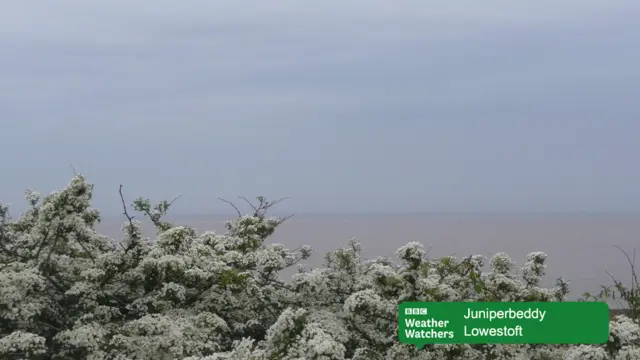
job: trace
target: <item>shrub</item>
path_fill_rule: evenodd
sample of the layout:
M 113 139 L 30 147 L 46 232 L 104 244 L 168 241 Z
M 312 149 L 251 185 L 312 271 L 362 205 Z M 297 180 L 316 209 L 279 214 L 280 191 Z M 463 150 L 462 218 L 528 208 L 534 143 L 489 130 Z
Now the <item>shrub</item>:
M 482 273 L 485 260 L 482 256 L 429 258 L 421 244 L 412 242 L 398 249 L 399 263 L 386 258 L 363 259 L 359 243 L 352 240 L 346 248 L 327 253 L 323 268 L 302 269 L 289 281 L 280 281 L 279 272 L 309 257 L 313 251 L 307 245 L 295 250 L 264 242 L 286 218 L 266 217 L 267 209 L 275 203 L 260 197 L 251 214 L 228 221 L 224 235 L 209 231 L 200 234 L 188 227 L 174 225 L 162 219 L 172 203 L 163 202 L 153 207 L 147 199 L 135 199 L 133 208 L 147 215 L 159 230 L 154 242 L 142 235 L 138 221 L 129 215 L 121 191 L 125 219 L 122 241 L 116 242 L 94 231 L 100 213 L 91 207 L 93 187 L 77 174 L 66 187 L 41 199 L 36 192 L 28 191 L 26 197 L 31 207 L 17 220 L 10 219 L 8 207 L 0 204 L 0 354 L 3 359 L 132 359 L 247 360 L 305 359 L 328 360 L 353 359 L 637 359 L 640 352 L 640 327 L 637 321 L 621 316 L 612 322 L 610 341 L 604 346 L 498 345 L 433 345 L 420 349 L 397 342 L 396 308 L 401 301 L 564 301 L 569 287 L 561 278 L 553 289 L 539 287 L 540 278 L 544 275 L 546 254 L 529 253 L 517 276 L 515 263 L 503 252 L 490 258 L 491 273 Z

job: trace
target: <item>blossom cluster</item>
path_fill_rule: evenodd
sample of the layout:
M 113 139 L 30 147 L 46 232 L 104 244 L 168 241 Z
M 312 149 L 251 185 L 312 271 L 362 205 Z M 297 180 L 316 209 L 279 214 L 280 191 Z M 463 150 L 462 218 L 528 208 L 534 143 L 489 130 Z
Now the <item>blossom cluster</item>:
M 189 227 L 174 225 L 159 219 L 169 206 L 166 202 L 154 209 L 145 199 L 136 200 L 134 208 L 147 214 L 159 230 L 156 240 L 143 236 L 138 222 L 126 214 L 122 239 L 115 241 L 97 233 L 94 228 L 101 216 L 91 205 L 93 187 L 79 174 L 64 188 L 43 198 L 32 190 L 25 194 L 30 207 L 18 220 L 11 220 L 8 207 L 0 204 L 0 359 L 80 359 L 103 360 L 152 359 L 217 360 L 335 360 L 538 359 L 596 359 L 619 360 L 640 359 L 640 326 L 636 320 L 621 316 L 612 321 L 609 342 L 603 345 L 428 345 L 421 349 L 398 342 L 397 307 L 402 301 L 564 301 L 569 290 L 562 279 L 555 288 L 540 288 L 540 279 L 544 276 L 546 255 L 540 252 L 530 253 L 520 268 L 507 254 L 499 253 L 488 259 L 482 256 L 430 258 L 421 244 L 413 241 L 397 249 L 397 260 L 387 257 L 364 259 L 358 241 L 326 254 L 322 268 L 301 269 L 288 281 L 281 280 L 281 271 L 311 257 L 312 249 L 308 245 L 294 250 L 267 241 L 284 219 L 268 218 L 261 211 L 229 221 L 224 235 L 209 231 L 200 233 Z M 491 271 L 483 272 L 487 261 Z

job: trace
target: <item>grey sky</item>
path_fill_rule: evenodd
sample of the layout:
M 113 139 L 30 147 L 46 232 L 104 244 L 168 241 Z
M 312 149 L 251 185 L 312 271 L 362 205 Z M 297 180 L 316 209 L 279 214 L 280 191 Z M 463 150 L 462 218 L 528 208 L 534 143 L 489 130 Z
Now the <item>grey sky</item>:
M 241 195 L 292 196 L 280 209 L 298 212 L 440 212 L 640 211 L 640 69 L 640 3 L 636 1 L 600 0 L 540 1 L 274 1 L 112 1 L 106 2 L 21 0 L 5 4 L 0 14 L 0 133 L 4 158 L 0 180 L 0 199 L 22 209 L 22 190 L 33 187 L 44 193 L 64 186 L 72 174 L 70 164 L 96 184 L 95 204 L 106 213 L 119 212 L 118 184 L 123 183 L 129 198 L 140 195 L 158 199 L 184 195 L 174 210 L 183 213 L 225 212 L 226 206 L 215 198 Z

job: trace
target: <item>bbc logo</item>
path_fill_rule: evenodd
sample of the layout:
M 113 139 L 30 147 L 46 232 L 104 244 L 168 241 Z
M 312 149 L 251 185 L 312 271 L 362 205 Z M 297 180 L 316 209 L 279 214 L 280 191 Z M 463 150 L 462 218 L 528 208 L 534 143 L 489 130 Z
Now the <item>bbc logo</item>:
M 405 315 L 427 315 L 427 308 L 405 308 Z

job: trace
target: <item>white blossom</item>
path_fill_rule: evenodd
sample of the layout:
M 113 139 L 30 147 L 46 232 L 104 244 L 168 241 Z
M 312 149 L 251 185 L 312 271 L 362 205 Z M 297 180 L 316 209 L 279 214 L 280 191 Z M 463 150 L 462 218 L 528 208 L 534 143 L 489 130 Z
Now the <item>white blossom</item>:
M 32 333 L 28 333 L 21 331 L 14 331 L 0 339 L 0 355 L 6 358 L 13 356 L 26 359 L 33 356 L 46 353 L 45 338 Z
M 579 345 L 568 349 L 563 358 L 565 360 L 608 360 L 609 357 L 606 351 L 601 347 L 596 346 L 592 345 Z
M 624 315 L 617 315 L 615 321 L 610 322 L 610 341 L 619 346 L 629 346 L 633 345 L 640 346 L 640 324 Z
M 345 247 L 326 253 L 323 266 L 309 269 L 298 263 L 313 254 L 310 245 L 291 250 L 282 244 L 266 242 L 285 218 L 269 218 L 261 211 L 226 222 L 226 233 L 204 232 L 163 221 L 169 203 L 152 206 L 147 199 L 134 200 L 134 209 L 147 214 L 158 229 L 156 240 L 143 237 L 138 219 L 125 218 L 121 239 L 112 240 L 95 232 L 94 226 L 99 220 L 99 212 L 91 207 L 93 188 L 82 176 L 75 176 L 65 188 L 43 197 L 30 189 L 24 194 L 31 207 L 17 220 L 8 219 L 8 205 L 0 205 L 0 358 L 9 360 L 50 358 L 101 360 L 164 359 L 205 360 L 429 360 L 452 359 L 475 360 L 573 360 L 640 360 L 640 326 L 637 321 L 621 315 L 611 322 L 609 342 L 601 345 L 429 345 L 421 349 L 398 342 L 397 307 L 404 301 L 560 301 L 566 294 L 566 280 L 551 290 L 540 286 L 547 255 L 539 251 L 528 254 L 517 275 L 516 263 L 504 252 L 490 257 L 491 272 L 484 272 L 485 256 L 429 258 L 421 242 L 408 242 L 396 251 L 399 261 L 386 257 L 363 259 L 361 244 L 352 238 Z M 282 279 L 281 270 L 297 265 L 302 269 L 290 279 Z
M 635 360 L 640 359 L 640 347 L 627 346 L 623 346 L 616 355 L 614 360 Z

